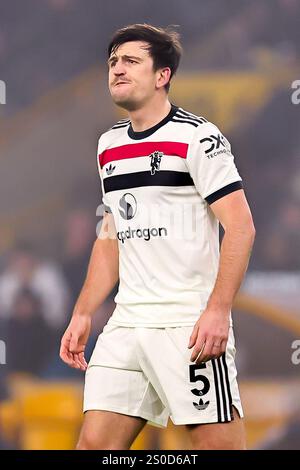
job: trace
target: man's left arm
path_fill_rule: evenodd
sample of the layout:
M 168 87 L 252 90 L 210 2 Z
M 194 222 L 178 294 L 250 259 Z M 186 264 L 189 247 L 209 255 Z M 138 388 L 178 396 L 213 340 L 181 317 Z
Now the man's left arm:
M 255 230 L 251 213 L 243 190 L 239 189 L 219 199 L 209 206 L 224 228 L 224 235 L 221 246 L 218 273 L 214 287 L 207 304 L 206 308 L 195 325 L 190 339 L 189 348 L 193 348 L 191 361 L 198 364 L 220 356 L 225 352 L 228 338 L 230 322 L 230 314 L 234 298 L 241 284 L 248 265 L 255 234 Z

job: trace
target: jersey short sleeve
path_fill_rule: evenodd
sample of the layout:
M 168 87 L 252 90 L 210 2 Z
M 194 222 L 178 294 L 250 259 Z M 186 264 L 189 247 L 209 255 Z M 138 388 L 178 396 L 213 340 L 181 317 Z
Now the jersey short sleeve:
M 231 152 L 231 148 L 230 144 L 226 138 L 214 124 L 208 122 L 198 126 L 189 147 L 186 161 L 190 174 L 201 197 L 211 204 L 225 195 L 242 188 L 241 178 L 235 165 L 234 158 Z
M 102 138 L 100 137 L 98 142 L 97 157 L 97 162 L 98 170 L 100 178 L 101 187 L 102 197 L 102 203 L 104 206 L 104 211 L 110 213 L 111 213 L 111 210 L 107 201 L 104 189 L 103 178 L 103 170 L 100 165 L 100 156 L 104 149 L 103 146 Z

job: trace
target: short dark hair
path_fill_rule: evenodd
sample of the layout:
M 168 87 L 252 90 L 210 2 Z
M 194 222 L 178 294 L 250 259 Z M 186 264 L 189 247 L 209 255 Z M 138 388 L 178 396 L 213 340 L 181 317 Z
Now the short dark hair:
M 116 31 L 108 47 L 108 57 L 123 43 L 131 41 L 143 41 L 149 43 L 148 51 L 153 60 L 153 67 L 155 72 L 160 68 L 169 67 L 171 71 L 170 81 L 165 85 L 166 92 L 169 91 L 171 78 L 176 73 L 180 60 L 182 52 L 182 47 L 180 43 L 179 34 L 169 26 L 165 29 L 147 24 L 134 24 L 122 28 Z

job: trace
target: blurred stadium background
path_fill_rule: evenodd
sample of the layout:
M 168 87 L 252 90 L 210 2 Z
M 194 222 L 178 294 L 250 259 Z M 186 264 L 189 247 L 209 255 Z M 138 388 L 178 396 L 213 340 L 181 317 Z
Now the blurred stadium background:
M 106 45 L 115 29 L 129 23 L 146 22 L 163 26 L 178 24 L 185 52 L 179 73 L 171 88 L 173 102 L 207 118 L 219 125 L 231 142 L 256 223 L 257 236 L 249 271 L 235 305 L 234 316 L 240 386 L 245 410 L 248 445 L 250 449 L 300 449 L 300 364 L 292 360 L 293 342 L 300 338 L 300 158 L 300 105 L 291 104 L 292 82 L 300 77 L 300 2 L 296 0 L 189 0 L 185 2 L 178 0 L 128 0 L 109 2 L 98 0 L 0 0 L 0 79 L 6 83 L 6 105 L 0 104 L 0 335 L 1 344 L 0 379 L 0 449 L 70 449 L 74 447 L 80 424 L 83 375 L 64 366 L 58 356 L 60 337 L 70 317 L 73 304 L 83 281 L 98 218 L 95 213 L 101 197 L 95 156 L 98 136 L 120 118 L 119 112 L 111 103 L 106 84 Z M 189 449 L 184 428 L 170 425 L 166 430 L 147 427 L 132 447 L 150 449 Z M 113 309 L 113 292 L 95 317 L 89 352 Z

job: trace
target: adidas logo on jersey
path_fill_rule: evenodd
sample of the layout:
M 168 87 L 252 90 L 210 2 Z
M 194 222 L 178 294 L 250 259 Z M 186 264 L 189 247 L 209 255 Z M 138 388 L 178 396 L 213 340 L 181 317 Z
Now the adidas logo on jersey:
M 204 403 L 202 399 L 201 400 L 200 398 L 199 403 L 200 404 L 193 402 L 194 407 L 198 410 L 205 410 L 208 406 L 210 402 L 208 401 Z
M 106 171 L 107 175 L 111 175 L 115 169 L 116 167 L 117 166 L 112 166 L 112 165 L 111 163 L 107 169 L 106 167 Z

